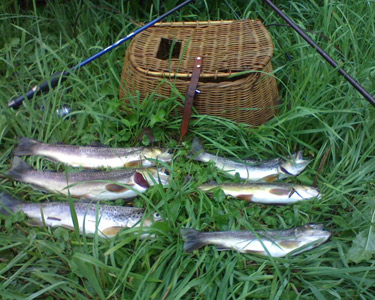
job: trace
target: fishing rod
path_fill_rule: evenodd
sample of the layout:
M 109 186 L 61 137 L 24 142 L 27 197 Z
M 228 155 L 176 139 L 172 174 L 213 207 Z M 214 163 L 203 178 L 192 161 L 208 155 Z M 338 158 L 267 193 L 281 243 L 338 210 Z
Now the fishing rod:
M 50 79 L 43 82 L 39 85 L 37 85 L 32 88 L 23 95 L 18 96 L 18 97 L 13 99 L 8 103 L 8 107 L 14 108 L 18 108 L 22 103 L 26 99 L 31 99 L 34 95 L 38 95 L 42 93 L 48 93 L 50 89 L 51 89 L 57 86 L 59 82 L 65 81 L 71 73 L 79 69 L 125 42 L 132 38 L 136 35 L 152 26 L 163 19 L 195 0 L 186 0 L 186 1 L 178 5 L 169 11 L 158 17 L 121 39 L 99 52 L 73 67 L 68 71 L 59 72 L 52 74 Z
M 353 78 L 346 72 L 343 68 L 339 67 L 338 63 L 333 59 L 322 49 L 296 24 L 290 19 L 273 3 L 269 0 L 264 0 L 273 10 L 287 22 L 290 27 L 291 27 L 306 41 L 330 64 L 335 68 L 338 68 L 338 72 L 355 88 L 363 95 L 365 99 L 369 101 L 375 107 L 375 99 Z

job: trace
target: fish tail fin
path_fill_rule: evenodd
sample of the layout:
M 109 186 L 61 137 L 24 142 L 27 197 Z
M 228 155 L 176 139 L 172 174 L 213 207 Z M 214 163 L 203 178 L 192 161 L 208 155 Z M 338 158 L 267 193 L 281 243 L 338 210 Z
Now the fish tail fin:
M 35 155 L 36 153 L 37 148 L 41 145 L 41 143 L 35 140 L 23 137 L 19 139 L 19 145 L 14 149 L 13 154 L 16 156 L 22 156 L 31 155 Z
M 32 169 L 28 164 L 18 157 L 14 157 L 12 162 L 12 166 L 11 169 L 5 174 L 15 180 L 20 181 L 22 181 L 24 173 L 29 170 Z
M 186 156 L 189 158 L 193 158 L 200 155 L 200 154 L 204 152 L 204 148 L 202 142 L 196 137 L 194 137 L 191 147 L 191 149 L 188 155 Z
M 9 211 L 15 211 L 17 210 L 17 206 L 22 203 L 22 201 L 15 198 L 8 194 L 4 192 L 3 192 L 1 193 L 0 194 L 0 213 L 3 214 L 8 215 L 9 213 Z
M 191 252 L 200 248 L 206 245 L 207 244 L 201 237 L 201 232 L 198 231 L 193 229 L 192 229 L 185 228 L 180 230 L 181 235 L 184 240 L 185 240 L 184 249 L 187 252 Z

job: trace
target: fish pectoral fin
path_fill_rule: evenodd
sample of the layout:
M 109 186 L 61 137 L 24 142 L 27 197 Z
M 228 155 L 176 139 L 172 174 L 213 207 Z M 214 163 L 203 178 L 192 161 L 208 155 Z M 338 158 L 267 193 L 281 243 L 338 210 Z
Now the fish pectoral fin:
M 27 224 L 32 227 L 36 226 L 41 227 L 39 226 L 44 226 L 43 222 L 41 221 L 43 220 L 33 219 L 29 219 L 31 220 L 27 220 L 26 223 Z
M 267 252 L 266 252 L 262 250 L 245 250 L 245 253 L 253 254 L 263 256 L 267 255 Z
M 111 184 L 107 184 L 105 187 L 106 190 L 110 192 L 117 193 L 122 193 L 127 191 L 130 190 L 122 185 L 113 183 Z
M 222 246 L 218 246 L 215 248 L 219 251 L 234 250 L 231 248 Z
M 63 224 L 62 224 L 58 226 L 74 231 L 74 227 L 69 225 Z
M 284 248 L 291 249 L 295 249 L 299 248 L 300 244 L 296 241 L 282 241 L 278 243 L 279 246 Z
M 272 182 L 278 180 L 278 175 L 274 174 L 275 175 L 270 175 L 263 178 L 264 181 L 268 182 Z
M 245 200 L 249 202 L 251 202 L 253 197 L 253 194 L 244 194 L 236 196 L 236 198 L 241 200 Z
M 120 226 L 114 226 L 106 228 L 105 229 L 101 231 L 104 235 L 109 236 L 114 236 L 118 234 L 124 227 Z
M 269 190 L 270 193 L 275 195 L 280 196 L 290 195 L 291 191 L 290 189 L 286 188 L 274 188 Z
M 34 183 L 29 185 L 35 190 L 37 190 L 45 192 L 47 191 L 47 189 L 41 185 L 39 185 Z
M 141 160 L 133 160 L 135 161 L 130 161 L 124 164 L 124 167 L 134 168 L 137 167 L 141 167 L 143 163 L 143 161 Z

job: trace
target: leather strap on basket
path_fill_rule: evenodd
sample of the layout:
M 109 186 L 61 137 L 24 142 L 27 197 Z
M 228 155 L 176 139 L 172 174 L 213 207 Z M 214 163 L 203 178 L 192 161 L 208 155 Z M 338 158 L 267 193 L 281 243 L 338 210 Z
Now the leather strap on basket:
M 186 134 L 187 133 L 191 115 L 195 95 L 197 92 L 197 86 L 201 70 L 202 61 L 202 57 L 199 56 L 195 58 L 194 67 L 190 83 L 188 87 L 184 109 L 183 114 L 181 129 L 181 140 L 183 139 Z

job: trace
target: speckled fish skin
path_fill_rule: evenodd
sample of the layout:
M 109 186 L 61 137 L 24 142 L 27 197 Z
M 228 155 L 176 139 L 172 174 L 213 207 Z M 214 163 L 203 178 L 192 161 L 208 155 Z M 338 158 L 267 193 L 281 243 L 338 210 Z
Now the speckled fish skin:
M 82 198 L 94 200 L 111 200 L 132 198 L 136 196 L 140 193 L 144 193 L 149 187 L 160 182 L 163 185 L 167 184 L 169 176 L 162 171 L 154 168 L 123 170 L 118 170 L 106 172 L 102 171 L 89 171 L 65 173 L 66 172 L 39 171 L 33 169 L 18 157 L 14 157 L 12 169 L 8 171 L 7 175 L 13 179 L 21 182 L 30 184 L 34 187 L 42 190 L 66 195 L 70 195 L 75 198 Z
M 159 148 L 136 147 L 124 148 L 95 147 L 91 146 L 75 146 L 59 144 L 54 145 L 42 143 L 28 138 L 19 138 L 19 144 L 13 152 L 14 156 L 23 156 L 34 155 L 43 156 L 53 161 L 61 162 L 74 167 L 81 167 L 89 169 L 108 168 L 137 167 L 148 167 L 155 166 L 156 161 L 165 162 L 170 162 L 172 158 L 172 154 L 168 150 Z
M 309 186 L 293 184 L 273 183 L 225 183 L 221 184 L 212 183 L 201 185 L 197 188 L 203 191 L 208 192 L 215 188 L 221 188 L 225 194 L 225 195 L 250 202 L 266 204 L 279 204 L 283 205 L 295 203 L 300 201 L 309 200 L 313 198 L 321 199 L 321 195 L 319 189 Z
M 295 255 L 314 248 L 328 240 L 331 234 L 323 228 L 323 224 L 307 224 L 307 225 L 291 229 L 272 231 L 256 231 L 256 235 L 253 232 L 245 231 L 200 232 L 193 229 L 181 229 L 181 235 L 185 241 L 184 248 L 185 252 L 191 252 L 204 246 L 209 244 L 217 246 L 219 250 L 234 250 L 243 253 L 251 253 L 266 256 L 279 257 L 283 257 L 292 252 Z
M 154 213 L 152 218 L 144 218 L 144 209 L 140 208 L 118 206 L 102 205 L 98 205 L 91 203 L 74 203 L 74 205 L 77 217 L 80 233 L 94 234 L 98 226 L 98 235 L 104 237 L 110 237 L 115 236 L 118 232 L 124 228 L 139 227 L 149 227 L 155 222 L 163 220 L 158 213 Z M 51 227 L 59 226 L 71 229 L 74 229 L 69 203 L 62 202 L 40 203 L 26 203 L 12 197 L 5 193 L 0 193 L 0 204 L 6 207 L 13 212 L 21 211 L 27 215 L 31 220 L 31 224 L 41 226 L 44 224 Z M 4 214 L 4 210 L 0 211 Z
M 202 162 L 213 162 L 218 169 L 225 171 L 228 175 L 235 176 L 237 172 L 241 179 L 247 180 L 253 182 L 271 182 L 300 174 L 306 167 L 310 161 L 303 158 L 303 154 L 302 151 L 292 155 L 288 160 L 276 159 L 261 162 L 250 160 L 245 160 L 242 162 L 238 162 L 222 157 L 210 154 L 204 151 L 204 149 L 200 141 L 196 137 L 193 141 L 191 152 L 188 156 Z

